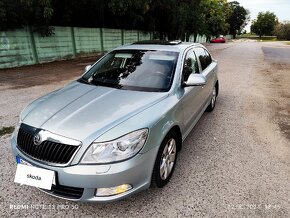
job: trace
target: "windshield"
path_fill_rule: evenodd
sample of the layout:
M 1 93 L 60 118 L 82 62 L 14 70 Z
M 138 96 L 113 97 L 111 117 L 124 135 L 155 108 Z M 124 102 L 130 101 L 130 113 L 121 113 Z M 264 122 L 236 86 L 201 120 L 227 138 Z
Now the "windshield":
M 165 92 L 169 90 L 171 86 L 178 56 L 178 52 L 137 50 L 116 50 L 109 53 L 90 69 L 79 81 L 96 85 L 112 87 L 122 89 L 144 91 L 161 92 Z

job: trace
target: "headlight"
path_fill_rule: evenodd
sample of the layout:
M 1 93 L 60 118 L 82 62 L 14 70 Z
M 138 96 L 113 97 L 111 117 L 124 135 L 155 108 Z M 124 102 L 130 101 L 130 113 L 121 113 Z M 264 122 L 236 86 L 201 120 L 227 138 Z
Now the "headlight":
M 148 133 L 148 129 L 142 129 L 135 131 L 121 137 L 112 141 L 106 142 L 94 142 L 88 149 L 82 159 L 81 163 L 85 164 L 100 163 L 107 163 L 119 161 L 127 159 L 133 156 L 139 152 L 142 148 L 147 138 Z

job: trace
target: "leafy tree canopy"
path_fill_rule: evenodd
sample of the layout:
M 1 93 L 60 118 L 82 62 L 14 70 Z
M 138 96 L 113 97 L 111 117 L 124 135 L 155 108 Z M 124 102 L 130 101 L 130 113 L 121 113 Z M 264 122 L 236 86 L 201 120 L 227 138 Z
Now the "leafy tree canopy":
M 28 25 L 33 27 L 35 31 L 40 32 L 43 36 L 52 34 L 52 30 L 48 26 L 66 26 L 89 27 L 119 28 L 126 29 L 137 29 L 149 32 L 154 32 L 156 36 L 161 39 L 188 39 L 189 35 L 205 34 L 209 37 L 236 31 L 239 32 L 242 28 L 245 22 L 246 13 L 238 3 L 227 3 L 227 0 L 81 0 L 13 0 L 0 0 L 0 30 L 4 30 L 16 28 Z
M 34 26 L 35 29 L 44 34 L 49 34 L 49 28 L 41 28 L 50 24 L 49 20 L 53 17 L 54 10 L 52 6 L 52 0 L 16 0 L 12 1 L 8 0 L 0 0 L 0 18 L 1 22 L 0 26 L 0 30 L 12 29 L 26 25 Z
M 228 3 L 230 12 L 229 10 L 227 21 L 229 25 L 229 33 L 233 35 L 234 37 L 235 38 L 237 34 L 240 34 L 241 32 L 247 24 L 250 18 L 249 13 L 245 8 L 241 6 L 239 2 L 235 1 L 231 2 Z
M 274 29 L 275 27 L 278 23 L 278 19 L 276 15 L 273 13 L 268 11 L 266 12 L 260 12 L 257 17 L 257 19 L 253 21 L 251 27 L 251 31 L 256 34 L 259 35 L 260 38 L 265 35 L 270 36 L 274 34 Z
M 278 39 L 289 40 L 290 40 L 290 22 L 288 21 L 289 22 L 285 21 L 287 22 L 279 23 L 275 26 L 274 33 L 277 37 Z

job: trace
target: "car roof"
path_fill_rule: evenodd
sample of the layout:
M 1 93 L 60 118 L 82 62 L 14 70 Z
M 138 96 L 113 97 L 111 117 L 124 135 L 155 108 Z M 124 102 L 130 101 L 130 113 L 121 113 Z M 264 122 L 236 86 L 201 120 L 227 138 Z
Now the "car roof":
M 151 40 L 146 40 L 148 41 L 144 41 L 134 42 L 136 43 L 121 46 L 113 50 L 137 50 L 153 50 L 168 51 L 172 51 L 179 52 L 183 51 L 189 47 L 195 46 L 199 46 L 203 47 L 201 44 L 197 43 L 188 42 L 174 41 Z

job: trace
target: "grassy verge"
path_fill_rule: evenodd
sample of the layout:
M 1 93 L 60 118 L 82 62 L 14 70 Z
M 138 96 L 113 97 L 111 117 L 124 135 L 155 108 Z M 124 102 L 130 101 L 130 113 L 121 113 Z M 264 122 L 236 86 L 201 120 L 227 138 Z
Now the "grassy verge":
M 12 126 L 8 127 L 2 127 L 0 130 L 0 136 L 2 136 L 8 134 L 12 134 L 14 130 L 14 127 Z
M 284 40 L 272 39 L 261 39 L 260 41 L 260 39 L 256 41 L 261 42 L 273 42 L 278 41 L 282 41 Z
M 260 38 L 259 36 L 251 35 L 245 36 L 247 35 L 240 35 L 242 36 L 238 36 L 237 38 L 244 39 L 250 39 L 260 41 L 260 40 L 267 41 L 276 41 L 277 39 L 277 37 L 275 36 L 263 36 Z
M 290 45 L 290 42 L 285 42 L 286 45 Z

